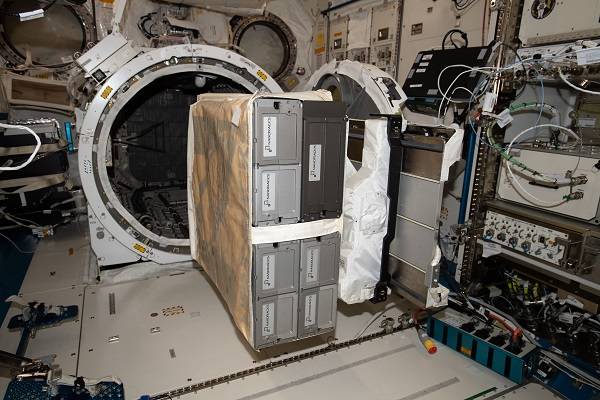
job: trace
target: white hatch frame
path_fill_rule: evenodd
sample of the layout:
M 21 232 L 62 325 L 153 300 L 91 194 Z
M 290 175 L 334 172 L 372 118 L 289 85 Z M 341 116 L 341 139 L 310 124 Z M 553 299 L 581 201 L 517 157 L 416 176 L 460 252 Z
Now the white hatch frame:
M 190 260 L 190 240 L 169 238 L 157 235 L 146 228 L 122 205 L 109 182 L 105 159 L 111 126 L 122 107 L 137 93 L 159 77 L 188 72 L 225 77 L 242 86 L 252 93 L 260 91 L 277 93 L 282 91 L 277 82 L 253 62 L 238 54 L 221 48 L 203 45 L 176 45 L 141 53 L 118 69 L 101 84 L 93 100 L 88 104 L 84 120 L 79 130 L 79 166 L 82 184 L 89 206 L 90 228 L 93 248 L 100 266 L 145 260 L 163 264 Z
M 339 61 L 333 60 L 318 69 L 311 77 L 305 87 L 305 90 L 315 90 L 317 86 L 325 77 L 330 76 L 343 75 L 357 82 L 365 91 L 375 104 L 381 114 L 400 114 L 402 105 L 407 98 L 401 87 L 391 75 L 372 65 L 348 60 Z M 390 92 L 392 88 L 385 84 L 392 85 L 395 93 Z

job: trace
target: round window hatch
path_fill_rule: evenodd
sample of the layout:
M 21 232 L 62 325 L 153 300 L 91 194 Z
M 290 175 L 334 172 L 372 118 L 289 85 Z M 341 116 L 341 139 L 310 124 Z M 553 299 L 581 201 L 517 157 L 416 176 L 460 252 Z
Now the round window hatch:
M 279 18 L 272 14 L 266 14 L 268 15 L 251 17 L 240 19 L 234 27 L 233 42 L 237 51 L 254 62 L 263 69 L 275 79 L 280 82 L 293 70 L 296 60 L 296 40 L 290 28 Z
M 54 69 L 69 68 L 77 54 L 85 51 L 93 40 L 93 19 L 88 9 L 84 6 L 71 3 L 50 4 L 45 10 L 43 17 L 30 20 L 22 21 L 17 14 L 40 9 L 40 2 L 35 0 L 5 0 L 2 6 L 3 11 L 0 15 L 0 55 L 12 65 L 16 66 L 29 62 L 35 66 L 41 66 Z
M 556 4 L 556 0 L 535 0 L 531 7 L 531 12 L 532 16 L 536 19 L 543 19 L 547 17 L 554 9 Z

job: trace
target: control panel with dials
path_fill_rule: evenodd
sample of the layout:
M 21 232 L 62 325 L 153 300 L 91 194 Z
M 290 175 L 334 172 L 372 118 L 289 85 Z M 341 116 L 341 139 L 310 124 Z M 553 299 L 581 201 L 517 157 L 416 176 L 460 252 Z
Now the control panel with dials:
M 490 242 L 497 243 L 512 250 L 546 262 L 555 265 L 560 266 L 564 258 L 569 241 L 568 234 L 546 227 L 518 219 L 489 210 L 486 215 L 485 226 L 483 234 L 483 239 Z
M 479 234 L 484 254 L 507 257 L 518 264 L 555 273 L 561 276 L 573 279 L 580 283 L 600 290 L 600 230 L 597 226 L 498 200 L 487 201 L 484 227 Z

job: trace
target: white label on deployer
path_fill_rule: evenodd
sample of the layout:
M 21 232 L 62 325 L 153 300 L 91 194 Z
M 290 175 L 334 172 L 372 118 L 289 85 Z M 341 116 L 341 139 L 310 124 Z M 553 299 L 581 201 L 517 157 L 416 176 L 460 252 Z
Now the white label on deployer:
M 262 336 L 266 336 L 274 334 L 274 323 L 275 303 L 271 302 L 272 303 L 267 303 L 262 305 Z
M 306 267 L 306 273 L 305 277 L 306 283 L 312 283 L 317 281 L 318 279 L 320 251 L 319 247 L 313 247 L 308 249 L 307 254 Z
M 317 299 L 317 294 L 311 294 L 306 296 L 305 301 L 305 309 L 304 322 L 304 326 L 307 327 L 314 325 L 316 321 Z
M 263 255 L 262 262 L 262 289 L 266 290 L 275 289 L 275 262 L 276 254 L 269 254 Z
M 275 157 L 277 154 L 277 117 L 273 116 L 264 116 L 263 119 L 263 157 Z
M 276 206 L 275 202 L 276 184 L 276 172 L 266 172 L 262 174 L 262 212 L 275 210 Z
M 309 145 L 309 174 L 308 181 L 320 181 L 321 169 L 321 150 L 322 146 L 319 144 Z

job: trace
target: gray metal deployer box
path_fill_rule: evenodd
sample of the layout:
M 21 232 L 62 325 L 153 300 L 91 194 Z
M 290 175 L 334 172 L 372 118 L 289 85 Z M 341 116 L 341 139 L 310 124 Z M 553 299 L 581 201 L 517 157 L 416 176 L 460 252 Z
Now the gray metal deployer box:
M 253 245 L 253 287 L 255 298 L 262 298 L 279 294 L 293 292 L 297 291 L 298 287 L 300 241 L 294 241 Z
M 301 101 L 296 99 L 270 98 L 258 98 L 253 105 L 253 163 L 261 165 L 286 164 L 299 164 L 301 160 L 302 132 L 302 112 Z
M 300 202 L 300 187 L 301 171 L 299 165 L 273 165 L 269 166 L 253 166 L 253 199 L 252 222 L 253 226 L 259 226 L 279 224 L 295 223 L 299 220 Z
M 334 233 L 323 237 L 306 239 L 301 240 L 300 249 L 301 254 L 300 259 L 300 288 L 304 289 L 337 283 L 339 274 L 340 248 L 340 233 Z
M 336 218 L 340 216 L 342 211 L 346 132 L 345 106 L 340 102 L 314 101 L 304 101 L 302 114 L 303 122 L 302 191 L 301 220 L 308 221 L 324 218 Z
M 303 290 L 300 293 L 299 300 L 298 323 L 298 338 L 300 338 L 317 335 L 334 329 L 336 321 L 337 303 L 337 285 L 329 285 L 316 288 Z
M 255 348 L 262 348 L 270 346 L 279 342 L 294 340 L 297 336 L 298 306 L 298 293 L 290 293 L 266 298 L 255 301 L 254 306 L 255 310 L 254 315 L 254 336 Z

